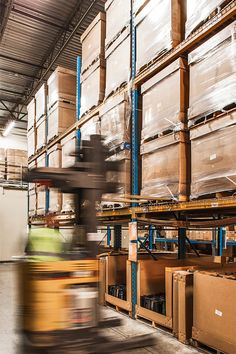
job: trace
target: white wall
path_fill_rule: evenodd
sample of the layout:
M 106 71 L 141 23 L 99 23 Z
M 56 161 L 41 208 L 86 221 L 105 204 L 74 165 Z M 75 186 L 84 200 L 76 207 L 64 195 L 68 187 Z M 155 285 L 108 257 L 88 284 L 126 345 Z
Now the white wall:
M 0 220 L 1 224 L 0 237 L 0 261 L 4 261 L 11 260 L 11 256 L 23 256 L 27 238 L 27 191 L 23 190 L 13 190 L 0 187 Z

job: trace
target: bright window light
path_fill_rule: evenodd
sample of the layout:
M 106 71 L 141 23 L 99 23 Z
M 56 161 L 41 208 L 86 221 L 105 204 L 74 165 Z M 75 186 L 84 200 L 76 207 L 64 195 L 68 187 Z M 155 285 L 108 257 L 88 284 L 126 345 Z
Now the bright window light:
M 2 134 L 5 138 L 7 135 L 8 135 L 15 125 L 15 121 L 13 120 L 11 121 L 9 121 L 7 125 Z

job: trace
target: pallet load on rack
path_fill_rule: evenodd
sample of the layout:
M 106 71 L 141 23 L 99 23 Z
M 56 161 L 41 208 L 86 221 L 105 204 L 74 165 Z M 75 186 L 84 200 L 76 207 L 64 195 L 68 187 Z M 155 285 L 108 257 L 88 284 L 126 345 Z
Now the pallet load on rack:
M 156 58 L 161 56 L 171 49 L 178 45 L 184 38 L 185 12 L 185 1 L 171 0 L 150 0 L 144 1 L 136 0 L 134 2 L 135 20 L 137 44 L 137 53 L 136 66 L 137 72 L 141 71 L 145 66 Z
M 107 99 L 100 111 L 101 123 L 101 134 L 104 139 L 104 144 L 109 148 L 110 154 L 109 160 L 120 161 L 120 171 L 110 172 L 107 178 L 109 181 L 113 181 L 119 183 L 117 194 L 107 194 L 103 196 L 107 201 L 102 202 L 102 205 L 107 206 L 121 205 L 123 203 L 116 202 L 112 202 L 112 199 L 118 197 L 122 194 L 130 194 L 130 141 L 131 105 L 128 93 L 124 93 L 122 94 L 118 94 Z
M 186 1 L 187 3 L 187 12 L 185 28 L 185 38 L 187 38 L 191 33 L 195 31 L 201 26 L 208 20 L 218 13 L 219 8 L 228 4 L 231 0 L 192 0 L 190 1 Z
M 69 134 L 64 138 L 61 141 L 61 164 L 62 168 L 67 168 L 73 166 L 75 163 L 75 156 L 71 156 L 75 151 L 77 147 L 77 142 L 76 131 L 73 131 L 73 132 Z M 75 209 L 75 204 L 74 195 L 69 193 L 62 193 L 62 212 L 73 212 Z
M 101 125 L 99 115 L 95 115 L 82 125 L 80 129 L 81 133 L 81 140 L 90 140 L 90 136 L 93 135 L 100 135 L 101 133 Z
M 76 100 L 76 72 L 68 69 L 63 68 L 59 66 L 56 69 L 49 78 L 47 82 L 48 88 L 48 109 L 47 138 L 47 142 L 51 141 L 56 137 L 67 130 L 70 126 L 76 122 L 76 108 L 75 104 Z
M 81 111 L 80 109 L 81 116 L 88 111 L 95 107 L 103 101 L 105 90 L 105 38 L 106 22 L 106 18 L 105 14 L 101 12 L 97 16 L 94 20 L 86 30 L 81 37 L 82 47 L 81 90 Z
M 185 201 L 188 199 L 189 191 L 189 171 L 190 167 L 189 152 L 189 141 L 188 134 L 186 130 L 188 99 L 188 67 L 186 61 L 180 58 L 145 83 L 141 86 L 143 108 L 142 127 L 141 139 L 142 139 L 141 149 L 142 161 L 142 189 L 141 194 L 155 197 Z
M 200 230 L 187 230 L 187 237 L 191 240 L 205 240 L 212 241 L 213 237 L 213 233 L 212 229 L 202 229 Z
M 35 109 L 36 129 L 36 134 L 37 138 L 36 143 L 36 151 L 40 151 L 41 149 L 45 147 L 47 141 L 46 139 L 47 119 L 47 85 L 43 84 L 40 89 L 39 89 L 35 95 Z
M 218 352 L 222 352 L 230 354 L 234 354 L 236 346 L 236 338 L 235 334 L 236 322 L 236 307 L 233 305 L 236 297 L 236 268 L 226 271 L 223 270 L 215 272 L 195 272 L 194 275 L 193 325 L 192 333 L 192 337 L 200 348 L 202 344 L 214 349 Z
M 29 216 L 33 216 L 37 214 L 37 188 L 35 183 L 29 183 L 28 187 L 29 193 Z M 36 168 L 36 162 L 35 160 L 28 165 L 28 169 L 30 170 L 34 168 Z
M 35 127 L 36 121 L 36 110 L 35 99 L 33 98 L 30 102 L 27 107 L 27 113 L 28 117 L 27 124 L 27 144 L 28 158 L 29 158 L 35 154 L 36 150 L 36 125 Z
M 106 67 L 106 85 L 105 96 L 108 97 L 113 92 L 126 83 L 130 81 L 131 64 L 130 51 L 130 22 L 131 0 L 107 0 L 105 4 L 106 16 L 106 39 L 105 43 L 106 47 L 105 51 Z
M 36 187 L 37 205 L 36 214 L 39 215 L 45 215 L 47 210 L 46 209 L 46 195 L 47 187 L 46 187 L 43 185 L 37 184 Z M 37 168 L 44 167 L 46 167 L 46 155 L 45 153 L 43 154 L 37 158 L 36 162 Z
M 234 226 L 230 226 L 226 227 L 226 241 L 236 241 L 236 227 Z
M 8 149 L 6 150 L 7 174 L 7 180 L 14 181 L 22 181 L 22 177 L 23 169 L 27 167 L 27 160 L 28 162 L 27 155 L 27 151 L 22 150 L 18 149 Z
M 6 152 L 4 148 L 0 148 L 0 180 L 5 180 L 6 178 Z
M 62 193 L 56 188 L 51 188 L 50 186 L 49 191 L 49 202 L 48 211 L 51 213 L 56 213 L 61 211 L 62 205 Z M 48 167 L 53 168 L 61 168 L 62 163 L 61 162 L 62 159 L 61 154 L 61 146 L 60 144 L 56 144 L 49 149 L 48 149 L 47 153 L 48 163 Z

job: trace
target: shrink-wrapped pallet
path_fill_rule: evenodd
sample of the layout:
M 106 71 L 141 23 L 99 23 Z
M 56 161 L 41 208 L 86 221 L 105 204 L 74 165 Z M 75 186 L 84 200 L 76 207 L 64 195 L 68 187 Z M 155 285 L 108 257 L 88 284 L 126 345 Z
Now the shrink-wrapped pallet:
M 117 38 L 124 28 L 126 28 L 130 23 L 131 0 L 107 0 L 105 5 L 106 15 L 106 46 L 110 46 L 108 45 Z
M 88 111 L 102 102 L 104 98 L 105 88 L 105 64 L 104 59 L 99 59 L 91 66 L 81 76 L 81 115 Z
M 82 73 L 97 60 L 101 58 L 104 59 L 105 53 L 105 42 L 106 18 L 105 13 L 100 12 L 85 31 L 81 36 L 82 48 Z
M 181 201 L 187 200 L 189 193 L 189 147 L 188 139 L 186 133 L 182 132 L 178 132 L 178 133 L 167 135 L 143 144 L 141 145 L 142 165 L 142 188 L 141 193 L 142 195 L 157 198 L 173 199 Z
M 29 191 L 29 216 L 37 215 L 36 214 L 37 206 L 36 202 L 37 203 L 36 189 L 32 189 L 30 190 Z
M 93 135 L 100 135 L 101 133 L 101 125 L 99 115 L 95 115 L 95 116 L 91 118 L 81 126 L 80 130 L 81 132 L 81 140 L 90 140 L 90 136 Z
M 47 85 L 48 84 L 44 83 L 35 95 L 35 113 L 36 121 L 37 121 L 44 116 L 46 116 L 47 112 Z
M 33 98 L 27 106 L 27 129 L 28 131 L 35 127 L 36 112 L 35 110 L 36 108 L 35 103 L 35 99 Z
M 62 67 L 58 66 L 54 72 L 52 73 L 47 82 L 48 88 L 48 108 L 51 109 L 51 108 L 58 100 L 70 102 L 75 103 L 76 99 L 76 72 Z
M 152 0 L 146 1 L 145 5 L 137 14 L 135 18 L 137 46 L 136 47 L 136 67 L 137 71 L 140 71 L 142 67 L 158 56 L 160 56 L 180 43 L 184 36 L 184 2 L 176 0 Z
M 35 154 L 36 150 L 36 129 L 33 128 L 31 129 L 27 132 L 27 147 L 28 157 L 30 157 Z
M 101 121 L 101 134 L 104 139 L 104 144 L 108 146 L 110 150 L 116 149 L 117 148 L 124 149 L 127 144 L 130 144 L 130 134 L 131 112 L 131 104 L 129 95 L 126 93 L 122 93 L 109 98 L 104 104 L 100 111 Z
M 7 149 L 6 151 L 7 171 L 7 179 L 10 180 L 22 180 L 23 169 L 27 167 L 27 151 L 22 150 L 18 149 Z
M 142 85 L 141 89 L 143 106 L 142 123 L 142 140 L 144 141 L 154 137 L 166 131 L 177 131 L 184 128 L 184 125 L 187 120 L 188 94 L 188 66 L 186 60 L 182 59 L 178 59 Z
M 196 29 L 203 24 L 212 13 L 216 14 L 217 12 L 217 7 L 223 3 L 223 0 L 187 0 L 187 13 L 185 29 L 185 36 L 186 38 Z
M 76 109 L 75 104 L 59 101 L 57 101 L 54 105 L 49 112 L 48 117 L 47 138 L 48 142 L 62 133 L 66 131 L 72 124 L 76 122 Z
M 234 154 L 236 147 L 236 111 L 234 110 L 233 112 L 195 127 L 190 131 L 191 147 L 191 174 L 192 178 L 191 185 L 191 197 L 195 198 L 203 195 L 227 191 L 232 191 L 236 190 L 236 164 Z
M 188 119 L 193 121 L 188 123 L 191 125 L 198 117 L 203 117 L 217 111 L 222 110 L 226 107 L 236 102 L 236 54 L 235 27 L 235 22 L 234 22 L 200 46 L 189 55 L 190 73 L 190 100 L 189 104 Z
M 50 186 L 49 191 L 49 212 L 56 213 L 54 212 L 59 212 L 61 211 L 62 203 L 62 193 L 56 188 L 51 188 Z M 52 168 L 60 168 L 61 166 L 61 145 L 59 144 L 55 144 L 55 145 L 51 147 L 48 151 L 48 166 Z
M 36 151 L 41 150 L 46 144 L 47 140 L 46 131 L 47 127 L 46 126 L 47 122 L 46 120 L 46 116 L 43 116 L 38 122 L 37 120 L 36 127 L 36 138 L 37 136 L 36 143 Z
M 106 63 L 106 89 L 105 94 L 107 98 L 111 93 L 130 80 L 131 67 L 130 52 L 130 31 L 128 27 L 112 44 L 108 49 L 107 48 L 105 53 Z
M 46 187 L 42 185 L 38 184 L 36 185 L 37 201 L 37 215 L 44 215 L 46 212 Z M 42 155 L 38 157 L 36 162 L 37 166 L 37 168 L 44 167 L 46 167 L 46 154 L 42 154 Z
M 6 163 L 5 159 L 6 153 L 5 155 L 5 150 L 4 148 L 0 148 L 0 178 L 1 180 L 5 179 L 6 175 Z
M 77 145 L 77 143 L 76 132 L 74 131 L 61 140 L 62 154 L 62 168 L 72 167 L 75 163 L 75 156 L 70 156 L 75 152 Z M 62 211 L 64 212 L 73 211 L 75 207 L 74 199 L 74 195 L 72 194 L 66 193 L 62 193 Z

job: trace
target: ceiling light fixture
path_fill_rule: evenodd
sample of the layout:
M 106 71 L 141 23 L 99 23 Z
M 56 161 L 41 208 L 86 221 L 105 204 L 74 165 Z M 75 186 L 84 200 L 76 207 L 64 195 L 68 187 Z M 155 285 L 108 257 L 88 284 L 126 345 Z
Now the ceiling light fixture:
M 3 132 L 2 134 L 4 138 L 5 137 L 8 135 L 15 125 L 15 121 L 14 120 L 10 120 L 12 121 L 9 121 L 7 125 L 6 126 L 6 127 Z

